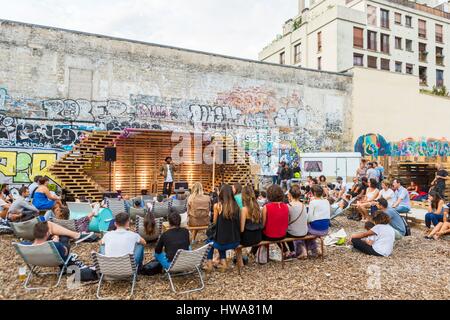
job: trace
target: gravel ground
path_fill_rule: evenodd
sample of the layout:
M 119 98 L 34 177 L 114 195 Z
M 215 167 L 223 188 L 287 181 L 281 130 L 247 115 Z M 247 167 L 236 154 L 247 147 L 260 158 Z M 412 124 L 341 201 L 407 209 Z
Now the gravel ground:
M 168 280 L 163 276 L 148 277 L 139 276 L 133 299 L 150 299 L 154 300 L 191 299 L 196 300 L 209 299 L 242 300 L 261 299 L 283 299 L 306 300 L 325 299 L 384 300 L 409 299 L 418 300 L 441 299 L 449 300 L 450 294 L 450 240 L 430 241 L 423 238 L 423 228 L 415 227 L 412 235 L 397 243 L 393 256 L 388 258 L 369 257 L 344 247 L 327 247 L 325 260 L 313 259 L 302 261 L 287 262 L 284 271 L 281 267 L 281 263 L 272 261 L 266 265 L 258 266 L 252 260 L 239 277 L 235 268 L 226 273 L 214 272 L 205 276 L 206 287 L 202 292 L 184 295 L 176 295 L 171 292 Z M 86 284 L 77 289 L 68 289 L 66 277 L 59 288 L 27 293 L 18 278 L 18 267 L 25 265 L 10 245 L 15 239 L 11 236 L 0 236 L 0 299 L 95 299 L 96 284 Z M 104 294 L 112 296 L 117 299 L 128 299 L 129 283 L 114 283 L 105 285 Z M 98 244 L 86 244 L 79 245 L 73 250 L 85 263 L 90 263 L 90 252 L 98 249 Z M 340 222 L 349 234 L 361 230 L 361 224 L 340 217 Z M 177 286 L 184 288 L 197 284 L 195 279 L 187 277 L 176 280 Z M 152 247 L 148 246 L 145 253 L 145 262 L 152 258 Z M 47 277 L 45 283 L 52 281 L 52 277 Z

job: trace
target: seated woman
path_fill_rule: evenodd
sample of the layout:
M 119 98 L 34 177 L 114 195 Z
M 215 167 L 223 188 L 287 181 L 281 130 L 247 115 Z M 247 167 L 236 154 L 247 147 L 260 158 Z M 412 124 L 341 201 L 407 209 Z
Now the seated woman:
M 374 179 L 370 179 L 369 182 L 369 186 L 366 191 L 366 193 L 362 200 L 358 201 L 356 205 L 356 209 L 359 214 L 360 214 L 364 221 L 367 221 L 369 218 L 369 211 L 373 204 L 373 203 L 377 198 L 379 194 L 379 191 L 377 187 L 378 186 L 378 182 Z
M 204 194 L 203 188 L 202 184 L 197 182 L 193 185 L 191 194 L 188 199 L 187 205 L 188 221 L 188 227 L 203 227 L 209 225 L 210 221 L 211 200 L 209 196 Z M 192 230 L 192 238 L 194 242 L 198 232 L 198 230 Z
M 439 194 L 433 191 L 429 194 L 429 208 L 430 212 L 425 215 L 425 221 L 426 227 L 427 227 L 429 231 L 431 229 L 431 225 L 436 226 L 444 220 L 445 203 L 444 201 Z
M 438 240 L 443 236 L 449 234 L 450 234 L 450 210 L 448 206 L 444 206 L 444 214 L 443 221 L 438 223 L 431 233 L 425 238 L 430 239 Z
M 301 201 L 300 203 L 301 190 L 299 185 L 293 185 L 289 191 L 288 195 L 289 203 L 289 221 L 287 233 L 287 237 L 293 238 L 305 236 L 308 232 L 307 215 L 307 210 L 305 205 Z M 295 255 L 295 250 L 293 242 L 289 242 L 288 245 L 291 255 L 286 257 L 289 258 Z M 307 257 L 307 253 L 303 246 L 301 246 L 302 251 L 298 258 L 302 259 Z
M 330 204 L 328 200 L 323 198 L 323 191 L 322 187 L 318 186 L 312 187 L 313 197 L 309 205 L 308 212 L 308 235 L 324 236 L 328 234 L 330 225 L 331 212 L 331 208 Z M 318 251 L 316 240 L 308 240 L 306 241 L 298 241 L 296 245 L 305 247 L 301 249 L 304 253 L 306 249 L 311 252 L 311 256 L 316 256 L 323 253 Z
M 389 257 L 392 254 L 395 241 L 395 231 L 390 225 L 390 219 L 388 215 L 381 211 L 377 211 L 373 218 L 373 222 L 375 225 L 371 230 L 353 235 L 349 238 L 354 248 L 368 255 Z
M 213 239 L 213 247 L 208 254 L 208 260 L 205 266 L 205 270 L 209 272 L 213 270 L 213 262 L 212 262 L 214 250 L 215 249 L 219 250 L 220 260 L 219 271 L 224 272 L 228 269 L 226 258 L 226 251 L 237 248 L 240 244 L 240 210 L 235 198 L 231 185 L 226 184 L 222 186 L 219 196 L 219 202 L 214 207 L 213 223 L 216 229 Z
M 412 200 L 417 196 L 419 195 L 420 189 L 418 185 L 413 181 L 411 181 L 410 185 L 407 189 L 408 193 L 409 191 L 410 199 Z
M 261 211 L 254 192 L 253 188 L 250 186 L 245 186 L 242 191 L 242 195 L 243 207 L 241 211 L 240 220 L 241 244 L 242 246 L 247 247 L 253 246 L 259 244 L 262 240 L 262 222 Z
M 388 180 L 383 180 L 381 183 L 382 188 L 379 193 L 377 198 L 374 200 L 377 201 L 382 198 L 384 198 L 388 203 L 389 208 L 391 208 L 394 203 L 394 192 L 391 187 L 392 187 L 391 182 Z
M 60 219 L 61 217 L 61 207 L 63 207 L 62 203 L 59 197 L 54 194 L 50 192 L 49 187 L 48 189 L 49 178 L 43 176 L 39 181 L 39 185 L 38 187 L 32 196 L 33 200 L 32 204 L 40 211 L 45 211 L 52 210 L 57 218 Z
M 269 203 L 264 206 L 262 213 L 262 220 L 264 228 L 263 231 L 263 240 L 270 241 L 278 241 L 286 238 L 289 222 L 289 209 L 288 205 L 283 202 L 284 198 L 284 193 L 280 186 L 276 185 L 271 185 L 267 191 L 268 199 Z
M 170 265 L 174 258 L 178 250 L 190 250 L 190 239 L 188 230 L 180 227 L 181 223 L 181 217 L 179 213 L 171 212 L 168 217 L 169 225 L 169 230 L 163 233 L 159 239 L 156 245 L 155 250 L 155 258 L 161 265 L 165 270 L 169 269 Z

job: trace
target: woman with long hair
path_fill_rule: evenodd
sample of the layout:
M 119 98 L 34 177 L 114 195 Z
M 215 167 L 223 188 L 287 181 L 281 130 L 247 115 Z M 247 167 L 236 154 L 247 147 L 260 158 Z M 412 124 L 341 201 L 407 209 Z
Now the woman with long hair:
M 187 207 L 188 217 L 188 227 L 201 227 L 208 226 L 210 221 L 210 216 L 211 200 L 209 196 L 204 194 L 203 187 L 201 183 L 197 182 L 192 186 L 191 194 L 188 199 Z M 196 230 L 192 230 L 192 239 L 195 241 L 198 231 Z
M 49 182 L 49 178 L 43 176 L 39 181 L 39 185 L 34 194 L 33 199 L 33 204 L 37 209 L 41 211 L 48 210 L 52 210 L 57 218 L 61 218 L 61 209 L 63 205 L 60 198 L 54 194 L 50 192 L 48 186 Z
M 262 241 L 262 227 L 261 212 L 260 207 L 257 201 L 255 193 L 252 186 L 245 186 L 242 191 L 243 208 L 241 211 L 240 223 L 241 239 L 241 246 L 248 247 L 256 245 Z
M 426 228 L 431 229 L 431 225 L 436 226 L 440 223 L 444 221 L 445 206 L 445 202 L 444 201 L 439 194 L 439 193 L 432 191 L 429 195 L 429 207 L 430 211 L 426 214 L 425 219 Z
M 240 244 L 240 210 L 235 198 L 231 185 L 226 184 L 222 186 L 219 196 L 219 202 L 214 207 L 213 224 L 215 224 L 216 231 L 213 240 L 213 247 L 208 254 L 208 260 L 205 267 L 205 271 L 212 271 L 213 267 L 213 263 L 212 262 L 214 249 L 219 250 L 220 260 L 219 271 L 224 272 L 228 269 L 226 258 L 226 251 L 236 249 Z
M 372 206 L 374 201 L 378 198 L 379 192 L 378 187 L 377 189 L 378 183 L 375 179 L 370 179 L 369 182 L 369 186 L 366 191 L 366 193 L 364 197 L 361 201 L 358 201 L 356 207 L 357 211 L 362 218 L 367 221 L 369 218 L 369 211 Z

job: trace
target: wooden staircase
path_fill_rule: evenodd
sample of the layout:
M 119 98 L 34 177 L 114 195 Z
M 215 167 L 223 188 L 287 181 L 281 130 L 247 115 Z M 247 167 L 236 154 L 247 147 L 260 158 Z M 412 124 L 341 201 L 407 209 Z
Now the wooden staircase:
M 86 173 L 85 168 L 89 166 L 94 159 L 103 156 L 104 148 L 108 146 L 113 146 L 121 133 L 108 131 L 95 131 L 90 133 L 77 145 L 70 152 L 66 154 L 56 162 L 49 169 L 53 176 L 61 182 L 61 187 L 67 190 L 69 195 L 78 198 L 83 196 L 94 201 L 101 201 L 106 190 L 100 186 Z

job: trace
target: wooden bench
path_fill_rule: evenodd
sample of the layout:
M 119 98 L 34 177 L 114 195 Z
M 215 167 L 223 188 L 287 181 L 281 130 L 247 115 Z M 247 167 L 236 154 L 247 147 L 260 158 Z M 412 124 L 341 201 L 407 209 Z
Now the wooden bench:
M 276 241 L 263 241 L 254 246 L 256 247 L 267 246 L 267 260 L 269 260 L 269 246 L 272 244 L 278 244 L 282 245 L 291 242 L 303 240 L 303 241 L 308 240 L 315 240 L 319 239 L 321 243 L 321 255 L 322 261 L 324 258 L 325 250 L 323 237 L 319 236 L 311 235 L 307 235 L 307 236 L 295 238 L 286 238 L 282 240 Z M 246 247 L 240 246 L 235 249 L 236 255 L 236 259 L 237 263 L 236 264 L 238 268 L 238 274 L 241 275 L 241 269 L 243 265 L 242 254 L 242 250 Z M 282 267 L 284 270 L 285 259 L 282 251 L 281 257 Z

